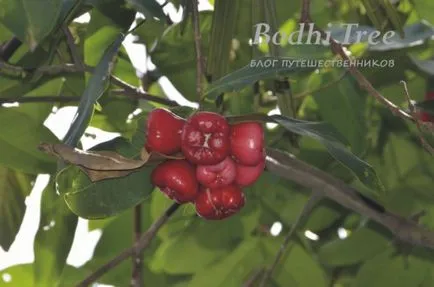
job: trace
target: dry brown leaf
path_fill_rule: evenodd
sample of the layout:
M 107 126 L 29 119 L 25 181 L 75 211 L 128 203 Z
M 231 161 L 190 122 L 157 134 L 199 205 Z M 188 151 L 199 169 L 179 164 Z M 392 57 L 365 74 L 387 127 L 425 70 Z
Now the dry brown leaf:
M 38 146 L 40 150 L 46 153 L 57 157 L 70 164 L 78 166 L 81 170 L 87 174 L 91 181 L 95 182 L 105 179 L 122 177 L 134 172 L 145 165 L 150 164 L 148 165 L 156 164 L 167 159 L 183 159 L 183 156 L 178 154 L 176 155 L 169 156 L 158 153 L 148 153 L 145 148 L 143 148 L 140 155 L 140 159 L 130 159 L 112 151 L 85 151 L 62 144 L 56 144 L 42 143 Z
M 86 173 L 89 178 L 92 182 L 95 182 L 100 181 L 106 179 L 110 179 L 122 177 L 126 176 L 132 173 L 138 171 L 136 170 L 125 170 L 105 171 L 99 171 L 88 169 L 81 167 L 79 168 L 85 173 Z
M 53 144 L 43 143 L 39 145 L 40 150 L 57 157 L 68 163 L 81 166 L 88 169 L 104 171 L 119 170 L 127 170 L 136 169 L 144 165 L 145 160 L 141 160 L 129 159 L 122 156 L 115 152 L 109 151 L 88 152 L 62 144 Z

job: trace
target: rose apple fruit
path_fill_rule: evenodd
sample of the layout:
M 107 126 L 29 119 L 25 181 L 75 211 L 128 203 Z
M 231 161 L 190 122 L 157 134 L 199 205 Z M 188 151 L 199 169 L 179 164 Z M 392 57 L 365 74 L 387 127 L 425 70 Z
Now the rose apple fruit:
M 245 202 L 245 197 L 242 191 L 239 186 L 234 185 L 230 185 L 221 188 L 213 189 L 202 187 L 200 192 L 195 201 L 196 213 L 200 216 L 206 219 L 215 220 L 220 220 L 228 217 L 238 212 L 244 206 Z
M 260 123 L 252 122 L 246 122 L 233 125 L 231 129 L 230 139 L 231 153 L 236 162 L 243 165 L 251 166 L 255 166 L 259 164 L 263 159 L 265 154 L 264 145 L 264 134 L 262 125 Z
M 172 199 L 179 203 L 193 202 L 198 194 L 198 184 L 194 166 L 185 160 L 169 160 L 158 165 L 153 171 L 151 175 L 152 183 L 171 199 Z
M 186 159 L 195 164 L 202 165 L 211 165 L 219 163 L 229 155 L 230 148 L 229 137 L 230 128 L 225 118 L 219 114 L 208 112 L 198 112 L 189 118 L 183 128 L 181 139 L 181 143 L 182 151 L 186 158 Z
M 149 114 L 147 122 L 147 138 L 146 147 L 149 152 L 153 151 L 158 152 L 164 154 L 172 154 L 181 151 L 181 137 L 182 129 L 185 123 L 185 120 L 169 111 L 164 109 L 159 108 L 154 110 Z
M 199 183 L 207 187 L 212 188 L 218 188 L 226 186 L 231 184 L 235 180 L 236 174 L 236 166 L 234 162 L 230 157 L 226 157 L 224 160 L 217 164 L 213 165 L 198 165 L 196 171 L 196 176 Z

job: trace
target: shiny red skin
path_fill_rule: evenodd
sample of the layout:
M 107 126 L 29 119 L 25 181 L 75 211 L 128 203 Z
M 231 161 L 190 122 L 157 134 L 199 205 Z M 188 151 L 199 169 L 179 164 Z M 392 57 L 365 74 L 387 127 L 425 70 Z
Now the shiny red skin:
M 229 138 L 230 128 L 225 118 L 218 114 L 209 112 L 199 112 L 189 118 L 183 128 L 181 139 L 182 145 L 181 144 L 182 150 L 186 159 L 195 164 L 202 165 L 211 165 L 219 163 L 227 157 L 230 151 Z
M 236 174 L 235 183 L 240 186 L 243 187 L 251 185 L 258 179 L 264 170 L 265 166 L 265 159 L 263 159 L 260 163 L 255 166 L 248 166 L 237 164 L 236 165 Z
M 179 203 L 193 202 L 198 194 L 199 189 L 194 166 L 185 160 L 169 160 L 158 165 L 153 171 L 151 175 L 152 183 L 171 199 L 172 199 Z
M 212 188 L 218 188 L 226 186 L 231 184 L 235 180 L 236 174 L 236 167 L 234 161 L 230 157 L 226 157 L 223 161 L 215 165 L 201 165 L 197 166 L 196 172 L 196 176 L 199 183 L 207 187 Z
M 234 185 L 230 185 L 222 188 L 214 189 L 207 188 L 202 186 L 199 194 L 195 201 L 196 213 L 200 216 L 206 219 L 215 220 L 220 220 L 228 217 L 236 213 L 244 206 L 245 202 L 245 197 L 243 192 L 238 186 Z
M 159 108 L 155 109 L 149 114 L 147 122 L 147 141 L 145 146 L 149 152 L 153 151 L 158 152 L 164 154 L 172 154 L 181 151 L 181 137 L 182 129 L 186 121 L 169 111 L 164 109 Z
M 243 165 L 251 166 L 255 166 L 259 164 L 264 157 L 265 152 L 264 149 L 264 133 L 262 125 L 260 123 L 252 122 L 248 122 L 244 123 L 236 124 L 231 127 L 230 143 L 231 147 L 231 153 L 236 162 Z

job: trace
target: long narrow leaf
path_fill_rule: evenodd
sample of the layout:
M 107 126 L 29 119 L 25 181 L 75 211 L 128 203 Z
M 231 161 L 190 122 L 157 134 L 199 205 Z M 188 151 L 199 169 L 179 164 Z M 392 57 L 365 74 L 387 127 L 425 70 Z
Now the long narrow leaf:
M 119 36 L 106 51 L 96 68 L 83 94 L 76 114 L 73 122 L 64 140 L 64 143 L 71 146 L 76 146 L 87 127 L 93 112 L 94 106 L 99 98 L 105 90 L 109 77 L 114 65 L 114 59 L 123 40 L 124 37 L 121 33 Z

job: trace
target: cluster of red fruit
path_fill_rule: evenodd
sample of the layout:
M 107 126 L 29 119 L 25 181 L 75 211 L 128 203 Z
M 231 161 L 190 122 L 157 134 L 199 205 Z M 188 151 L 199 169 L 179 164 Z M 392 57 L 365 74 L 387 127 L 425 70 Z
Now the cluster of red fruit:
M 265 162 L 264 139 L 263 129 L 261 123 L 251 122 L 240 123 L 230 126 L 224 117 L 218 114 L 209 112 L 197 112 L 186 120 L 164 109 L 155 109 L 150 113 L 147 123 L 147 141 L 145 146 L 147 150 L 169 155 L 182 152 L 185 159 L 170 159 L 157 166 L 152 173 L 152 183 L 170 198 L 179 203 L 194 202 L 197 214 L 207 219 L 222 219 L 232 215 L 237 212 L 244 206 L 245 197 L 241 188 L 253 184 L 264 170 Z

